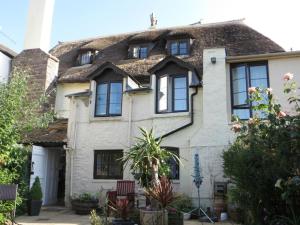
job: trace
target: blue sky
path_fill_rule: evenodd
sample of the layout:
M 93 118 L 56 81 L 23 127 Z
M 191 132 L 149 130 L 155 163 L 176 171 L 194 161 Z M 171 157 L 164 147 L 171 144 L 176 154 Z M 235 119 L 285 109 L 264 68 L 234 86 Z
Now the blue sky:
M 80 39 L 89 37 L 141 30 L 147 29 L 150 25 L 149 18 L 149 14 L 154 11 L 158 19 L 158 27 L 164 27 L 190 24 L 198 21 L 202 19 L 203 23 L 236 19 L 245 18 L 245 23 L 274 40 L 286 49 L 300 50 L 300 31 L 299 27 L 300 15 L 298 12 L 300 5 L 299 0 L 287 0 L 283 1 L 267 0 L 160 0 L 110 0 L 106 1 L 96 0 L 56 0 L 55 5 L 52 30 L 51 48 L 59 41 L 64 41 Z M 2 0 L 0 7 L 0 42 L 19 52 L 22 50 L 26 26 L 29 0 L 12 0 L 6 1 Z M 14 43 L 2 34 L 5 33 L 17 43 Z

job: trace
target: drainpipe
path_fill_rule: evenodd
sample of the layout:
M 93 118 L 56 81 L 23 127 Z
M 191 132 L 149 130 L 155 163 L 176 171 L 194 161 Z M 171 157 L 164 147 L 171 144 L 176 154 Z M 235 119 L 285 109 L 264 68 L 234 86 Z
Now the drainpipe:
M 195 88 L 195 92 L 191 95 L 191 118 L 190 122 L 184 125 L 169 132 L 163 135 L 158 138 L 156 138 L 156 140 L 165 138 L 166 137 L 171 135 L 188 127 L 192 125 L 193 125 L 194 121 L 194 98 L 198 93 L 198 86 L 193 87 Z

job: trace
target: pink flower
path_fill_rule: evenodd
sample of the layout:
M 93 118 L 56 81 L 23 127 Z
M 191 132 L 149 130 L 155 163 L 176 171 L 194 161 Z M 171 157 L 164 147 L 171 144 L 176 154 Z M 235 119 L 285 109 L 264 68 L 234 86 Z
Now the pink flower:
M 271 94 L 273 90 L 272 88 L 268 88 L 266 89 L 267 93 Z
M 283 78 L 285 81 L 289 81 L 289 80 L 293 79 L 294 75 L 291 73 L 287 73 L 285 74 L 284 74 Z
M 277 116 L 280 117 L 285 117 L 287 114 L 285 112 L 281 111 L 279 112 L 278 112 Z
M 249 87 L 248 90 L 249 94 L 255 93 L 256 92 L 256 88 L 254 87 Z
M 255 119 L 251 118 L 249 118 L 248 123 L 248 125 L 254 125 L 256 121 Z
M 236 133 L 240 131 L 242 126 L 239 124 L 235 124 L 232 126 L 232 130 Z

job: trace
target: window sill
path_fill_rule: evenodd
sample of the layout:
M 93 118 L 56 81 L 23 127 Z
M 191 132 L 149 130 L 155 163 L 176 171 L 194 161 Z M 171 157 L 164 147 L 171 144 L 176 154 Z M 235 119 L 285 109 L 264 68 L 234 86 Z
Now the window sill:
M 157 113 L 153 115 L 154 118 L 158 118 L 173 117 L 185 117 L 190 115 L 190 112 L 168 112 L 166 113 Z
M 122 180 L 120 179 L 94 179 L 93 178 L 92 183 L 114 183 L 118 181 L 118 180 Z
M 119 121 L 123 120 L 123 117 L 121 116 L 106 116 L 108 117 L 102 116 L 104 117 L 90 117 L 90 122 L 105 121 Z

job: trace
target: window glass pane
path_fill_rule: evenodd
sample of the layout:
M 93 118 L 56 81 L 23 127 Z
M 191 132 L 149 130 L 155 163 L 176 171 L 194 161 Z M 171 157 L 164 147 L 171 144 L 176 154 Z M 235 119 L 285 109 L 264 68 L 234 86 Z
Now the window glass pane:
M 140 58 L 147 58 L 148 52 L 148 51 L 147 47 L 143 47 L 141 48 L 140 49 Z
M 110 151 L 97 151 L 96 154 L 95 177 L 96 176 L 95 178 L 101 178 L 105 179 L 110 178 L 114 179 L 119 178 L 119 179 L 123 177 L 123 166 L 121 161 L 119 160 L 123 155 L 122 151 L 116 150 L 112 150 Z
M 171 54 L 174 55 L 178 54 L 178 43 L 176 42 L 172 42 L 171 45 L 170 50 L 171 48 Z
M 133 56 L 134 58 L 138 58 L 139 56 L 139 47 L 134 47 L 133 50 Z
M 187 42 L 186 41 L 184 42 L 180 42 L 179 45 L 179 51 L 180 55 L 187 55 Z
M 241 119 L 249 119 L 250 117 L 250 110 L 248 109 L 234 109 L 233 112 L 233 114 L 237 116 Z
M 180 77 L 176 78 L 176 77 L 173 79 L 174 83 L 174 104 L 174 111 L 180 111 L 187 110 L 187 78 L 185 77 Z
M 163 111 L 167 110 L 168 94 L 168 77 L 166 76 L 164 77 L 159 78 L 158 87 L 158 91 L 159 91 L 157 96 L 158 98 L 158 109 L 159 111 Z
M 97 86 L 96 105 L 95 114 L 98 115 L 104 115 L 106 114 L 107 104 L 107 84 L 98 84 Z
M 181 88 L 183 89 L 175 89 L 174 92 L 174 98 L 175 100 L 180 99 L 186 99 L 187 97 L 187 92 L 185 88 Z
M 267 79 L 254 79 L 256 80 L 251 79 L 251 86 L 255 87 L 266 88 L 268 87 Z
M 243 92 L 239 93 L 233 94 L 233 104 L 234 106 L 247 104 L 247 92 Z
M 186 90 L 187 82 L 187 78 L 185 77 L 177 77 L 179 78 L 174 78 L 174 88 L 185 88 Z
M 110 86 L 110 102 L 109 113 L 112 114 L 121 114 L 121 110 L 122 94 L 122 83 L 111 83 Z
M 89 51 L 85 53 L 82 53 L 80 59 L 80 64 L 82 65 L 87 64 L 91 62 L 91 52 Z
M 236 93 L 243 92 L 247 91 L 246 79 L 235 79 L 237 80 L 233 80 L 233 93 Z
M 250 66 L 250 71 L 251 79 L 267 79 L 267 70 L 266 65 L 261 65 L 259 66 Z
M 173 179 L 179 179 L 179 163 L 176 159 L 172 158 L 171 158 L 167 160 L 168 166 L 169 164 L 170 172 L 170 178 Z M 179 149 L 171 148 L 172 149 L 165 148 L 169 151 L 173 153 L 179 157 Z
M 186 99 L 184 100 L 174 100 L 174 110 L 177 111 L 183 111 L 187 110 L 187 103 Z
M 246 77 L 245 66 L 237 66 L 239 67 L 232 68 L 232 79 L 233 81 L 239 79 L 246 79 Z

